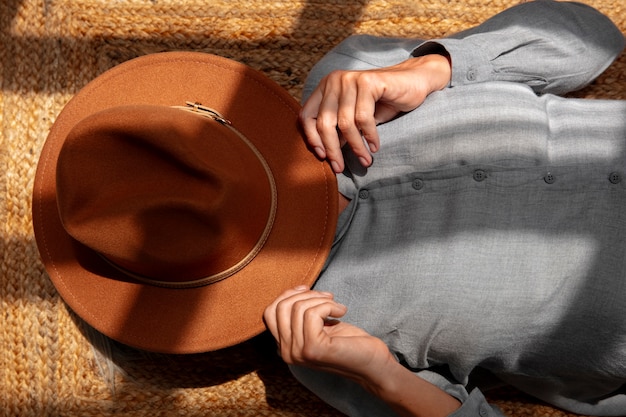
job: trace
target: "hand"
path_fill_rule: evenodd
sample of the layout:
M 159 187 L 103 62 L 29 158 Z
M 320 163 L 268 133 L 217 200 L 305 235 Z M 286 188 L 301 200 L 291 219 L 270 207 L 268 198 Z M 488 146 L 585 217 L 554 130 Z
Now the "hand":
M 359 71 L 335 71 L 325 76 L 301 109 L 300 119 L 309 144 L 321 159 L 328 159 L 335 172 L 343 172 L 344 163 L 340 147 L 347 142 L 363 166 L 369 166 L 372 162 L 371 152 L 379 150 L 380 144 L 376 126 L 394 118 L 400 113 L 410 111 L 418 107 L 431 92 L 444 88 L 450 82 L 451 72 L 449 59 L 441 55 L 428 55 L 410 59 L 394 66 L 378 69 Z
M 346 313 L 347 308 L 333 300 L 333 294 L 308 290 L 304 287 L 298 287 L 285 292 L 265 309 L 264 318 L 268 328 L 278 343 L 281 356 L 288 363 L 312 368 L 336 374 L 353 380 L 360 384 L 367 390 L 384 401 L 401 416 L 436 417 L 447 416 L 459 408 L 460 404 L 456 399 L 435 386 L 413 374 L 394 359 L 383 341 L 370 335 L 363 330 L 338 320 Z
M 328 293 L 308 290 L 302 286 L 285 292 L 266 308 L 264 315 L 266 325 L 278 343 L 280 354 L 284 361 L 290 364 L 305 366 L 341 375 L 366 385 L 390 362 L 396 363 L 383 341 L 368 334 L 363 330 L 349 324 L 336 320 L 346 314 L 347 308 L 333 300 L 333 296 Z

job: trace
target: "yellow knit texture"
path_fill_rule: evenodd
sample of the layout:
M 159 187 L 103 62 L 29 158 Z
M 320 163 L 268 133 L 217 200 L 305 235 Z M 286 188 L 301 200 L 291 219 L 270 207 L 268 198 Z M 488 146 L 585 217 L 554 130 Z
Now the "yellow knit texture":
M 5 416 L 335 416 L 339 415 L 297 384 L 277 357 L 272 342 L 265 335 L 231 349 L 199 355 L 179 356 L 146 354 L 112 343 L 85 326 L 65 306 L 49 280 L 39 260 L 32 229 L 31 196 L 37 160 L 47 132 L 66 102 L 85 84 L 108 68 L 134 57 L 150 53 L 173 50 L 192 50 L 217 54 L 240 61 L 262 71 L 299 99 L 304 80 L 312 65 L 341 40 L 353 33 L 427 38 L 443 36 L 477 24 L 520 0 L 55 0 L 0 0 L 0 306 L 0 415 Z M 507 415 L 518 417 L 569 416 L 508 388 L 489 395 Z M 594 84 L 574 96 L 594 98 L 626 98 L 626 56 L 622 56 Z M 626 33 L 625 0 L 586 0 L 606 14 Z

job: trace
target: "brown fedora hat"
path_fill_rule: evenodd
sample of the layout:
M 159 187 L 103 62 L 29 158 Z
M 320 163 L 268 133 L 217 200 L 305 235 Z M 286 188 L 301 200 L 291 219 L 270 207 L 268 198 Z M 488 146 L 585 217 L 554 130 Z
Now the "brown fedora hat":
M 189 52 L 168 52 L 141 57 L 122 64 L 98 76 L 71 99 L 54 123 L 40 155 L 33 191 L 33 221 L 38 250 L 49 276 L 62 298 L 78 316 L 107 336 L 134 347 L 163 353 L 193 353 L 220 349 L 246 340 L 264 331 L 262 312 L 286 288 L 314 283 L 329 253 L 337 221 L 337 184 L 331 168 L 308 151 L 298 126 L 299 105 L 289 94 L 268 78 L 243 64 L 209 54 Z

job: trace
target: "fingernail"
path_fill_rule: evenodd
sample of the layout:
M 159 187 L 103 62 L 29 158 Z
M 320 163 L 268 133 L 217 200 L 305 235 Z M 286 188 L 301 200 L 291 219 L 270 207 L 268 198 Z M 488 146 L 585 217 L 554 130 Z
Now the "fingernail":
M 359 160 L 362 166 L 367 167 L 371 164 L 370 163 L 369 160 L 364 157 L 359 157 Z
M 325 159 L 326 156 L 325 153 L 324 149 L 320 147 L 315 147 L 314 150 L 317 156 L 321 159 Z
M 341 170 L 338 163 L 335 161 L 331 161 L 331 166 L 334 172 L 339 173 L 341 172 Z
M 307 289 L 308 288 L 304 285 L 299 285 L 294 288 L 294 290 L 299 291 L 303 291 Z

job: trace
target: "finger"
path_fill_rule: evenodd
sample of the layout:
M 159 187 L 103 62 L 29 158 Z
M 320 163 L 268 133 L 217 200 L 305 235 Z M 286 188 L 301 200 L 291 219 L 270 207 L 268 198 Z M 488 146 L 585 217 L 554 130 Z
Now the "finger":
M 369 166 L 370 155 L 369 151 L 365 145 L 361 133 L 361 128 L 357 121 L 356 113 L 359 110 L 357 106 L 357 99 L 359 94 L 358 87 L 358 75 L 350 74 L 345 74 L 341 81 L 342 85 L 337 107 L 337 127 L 345 140 L 349 145 L 356 156 L 360 159 L 362 164 Z
M 316 129 L 322 142 L 326 157 L 330 163 L 334 171 L 338 173 L 342 172 L 344 168 L 344 163 L 340 143 L 341 139 L 338 132 L 338 109 L 341 92 L 340 87 L 336 86 L 336 81 L 330 78 L 323 89 L 321 89 L 323 96 L 318 109 L 318 113 L 316 121 Z
M 297 350 L 299 356 L 291 358 L 302 362 L 302 364 L 309 365 L 313 364 L 318 365 L 327 362 L 328 355 L 332 355 L 331 344 L 332 340 L 327 331 L 329 318 L 332 318 L 333 324 L 337 326 L 336 319 L 341 317 L 347 312 L 347 308 L 343 305 L 333 301 L 329 301 L 324 303 L 320 303 L 307 309 L 303 315 L 302 332 L 302 341 L 298 340 L 299 346 Z
M 307 290 L 307 286 L 299 286 L 292 289 L 289 289 L 285 291 L 280 295 L 269 305 L 268 305 L 264 311 L 263 318 L 265 322 L 266 326 L 278 343 L 280 336 L 278 326 L 278 322 L 277 318 L 278 312 L 278 305 L 283 301 L 296 294 L 302 293 Z
M 357 96 L 355 108 L 355 120 L 359 127 L 363 139 L 367 142 L 369 151 L 372 152 L 376 152 L 379 148 L 379 138 L 377 129 L 376 110 L 376 104 L 379 99 L 377 91 L 367 85 L 359 89 L 359 93 Z M 371 156 L 368 152 L 368 162 L 371 162 Z M 365 79 L 368 84 L 372 83 Z
M 290 361 L 291 351 L 293 344 L 294 331 L 292 325 L 292 312 L 294 308 L 294 304 L 309 299 L 332 299 L 332 294 L 313 291 L 308 291 L 297 288 L 285 293 L 276 300 L 274 310 L 276 312 L 271 314 L 274 320 L 273 326 L 274 330 L 272 333 L 279 344 L 281 355 L 286 361 Z M 302 330 L 296 330 L 296 336 L 300 336 L 298 334 Z
M 300 122 L 305 134 L 306 140 L 309 145 L 320 159 L 326 159 L 326 154 L 322 140 L 317 130 L 317 118 L 319 107 L 323 97 L 320 87 L 318 86 L 304 104 L 300 112 Z
M 400 114 L 400 111 L 394 106 L 379 102 L 376 106 L 374 117 L 376 125 L 387 122 L 393 119 Z
M 319 344 L 323 343 L 323 337 L 322 330 L 326 324 L 326 321 L 334 314 L 338 317 L 345 315 L 346 308 L 322 293 L 322 296 L 314 297 L 296 301 L 293 305 L 291 319 L 291 337 L 290 355 L 293 360 L 301 361 L 303 358 L 303 352 L 307 345 L 307 338 L 304 334 L 316 334 L 319 336 L 317 340 L 309 337 L 308 343 L 315 346 Z
M 367 167 L 372 164 L 371 152 L 378 150 L 378 136 L 374 114 L 377 98 L 376 93 L 377 88 L 375 80 L 371 80 L 371 74 L 366 72 L 344 74 L 343 94 L 340 98 L 338 113 L 338 126 L 346 141 L 363 166 Z

